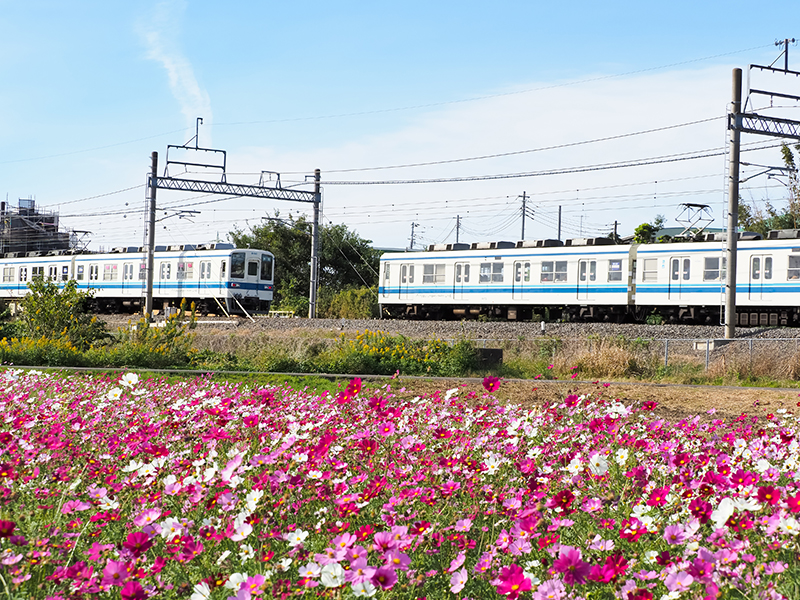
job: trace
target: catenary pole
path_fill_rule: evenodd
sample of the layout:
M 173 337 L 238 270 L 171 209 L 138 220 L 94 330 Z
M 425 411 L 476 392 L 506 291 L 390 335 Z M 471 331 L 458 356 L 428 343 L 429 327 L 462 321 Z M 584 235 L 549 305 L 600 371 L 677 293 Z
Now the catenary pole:
M 315 169 L 313 210 L 312 237 L 310 272 L 309 312 L 308 317 L 311 319 L 316 318 L 317 308 L 318 274 L 319 258 L 319 216 L 321 196 L 320 188 L 321 174 L 320 169 Z
M 149 206 L 148 221 L 147 256 L 147 268 L 145 310 L 145 318 L 151 323 L 153 319 L 153 293 L 154 271 L 155 231 L 156 201 L 157 182 L 158 152 L 152 152 L 151 159 L 151 173 L 149 181 Z
M 521 236 L 520 240 L 525 240 L 525 229 L 526 207 L 526 203 L 527 197 L 525 191 L 523 191 L 522 198 L 522 215 Z
M 726 245 L 727 266 L 725 296 L 725 339 L 731 339 L 735 337 L 736 316 L 736 291 L 738 220 L 739 184 L 741 117 L 742 70 L 737 68 L 733 70 L 732 87 L 732 103 L 731 110 L 733 119 L 730 134 L 728 210 Z

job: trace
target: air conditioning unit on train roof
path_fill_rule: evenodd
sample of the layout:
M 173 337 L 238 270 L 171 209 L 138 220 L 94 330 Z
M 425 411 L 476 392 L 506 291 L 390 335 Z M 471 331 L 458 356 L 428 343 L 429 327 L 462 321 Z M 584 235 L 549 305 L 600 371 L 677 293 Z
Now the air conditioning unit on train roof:
M 784 229 L 782 230 L 772 230 L 768 232 L 768 239 L 795 239 L 800 238 L 800 229 Z
M 614 240 L 607 238 L 576 238 L 574 239 L 567 239 L 565 245 L 568 246 L 591 246 L 610 245 L 614 245 Z
M 9 253 L 4 253 L 4 258 L 15 258 L 19 256 L 21 254 L 18 252 L 7 252 Z
M 707 242 L 722 242 L 727 240 L 727 232 L 707 233 L 703 239 Z M 754 232 L 739 232 L 737 235 L 737 239 L 743 241 L 750 241 L 761 240 L 762 238 L 761 234 Z M 786 239 L 797 237 L 789 235 Z M 770 237 L 770 239 L 782 239 L 780 238 L 774 238 Z M 786 230 L 789 231 L 797 231 L 795 230 Z M 771 235 L 774 232 L 770 232 Z M 775 233 L 780 233 L 776 231 Z
M 528 240 L 518 241 L 516 245 L 517 248 L 529 248 L 552 247 L 560 247 L 565 244 L 560 240 L 554 239 L 546 239 L 544 240 Z
M 52 250 L 48 252 L 47 251 L 47 256 L 60 256 L 64 254 L 66 252 L 63 250 Z
M 26 252 L 25 255 L 27 257 L 36 257 L 41 256 L 44 254 L 42 252 L 38 251 L 28 251 L 30 252 Z
M 470 249 L 470 245 L 465 243 L 450 243 L 446 244 L 433 244 L 428 246 L 428 251 L 451 251 L 455 250 L 457 251 Z
M 114 254 L 117 253 L 123 253 L 127 250 L 123 247 L 115 247 L 111 249 L 110 253 Z
M 515 242 L 505 241 L 490 242 L 490 249 L 505 249 L 517 247 L 516 246 Z
M 487 250 L 492 248 L 491 243 L 489 242 L 475 242 L 471 244 L 471 249 L 476 250 Z

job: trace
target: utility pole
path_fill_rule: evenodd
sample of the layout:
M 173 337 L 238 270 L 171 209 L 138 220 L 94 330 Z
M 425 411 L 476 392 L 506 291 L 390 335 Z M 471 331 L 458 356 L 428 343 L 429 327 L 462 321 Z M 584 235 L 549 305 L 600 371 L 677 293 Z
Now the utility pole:
M 617 244 L 618 242 L 618 221 L 615 220 L 614 225 L 614 243 Z
M 415 227 L 419 226 L 420 225 L 412 221 L 411 225 L 411 229 L 410 244 L 409 248 L 412 252 L 414 250 L 415 236 Z
M 725 303 L 725 339 L 735 338 L 736 310 L 737 237 L 739 185 L 740 136 L 742 127 L 741 116 L 742 70 L 735 67 L 732 74 L 732 98 L 731 115 L 732 123 L 730 135 L 728 209 L 726 251 L 727 265 Z
M 152 152 L 151 159 L 151 173 L 149 181 L 149 205 L 148 228 L 147 260 L 145 312 L 145 317 L 149 323 L 153 321 L 153 293 L 154 271 L 155 229 L 156 205 L 158 154 L 157 152 Z
M 456 220 L 456 243 L 459 243 L 460 223 L 460 215 L 457 215 Z
M 558 210 L 558 234 L 557 238 L 560 242 L 561 238 L 561 224 L 562 218 L 561 220 L 562 214 L 562 207 L 563 206 L 559 205 Z
M 527 197 L 525 191 L 523 191 L 522 198 L 522 215 L 521 236 L 521 240 L 525 241 L 525 230 L 526 208 L 526 203 Z
M 313 216 L 312 229 L 312 241 L 310 271 L 309 315 L 307 316 L 311 319 L 316 318 L 319 263 L 319 216 L 321 196 L 320 188 L 321 174 L 320 169 L 315 169 L 314 182 Z
M 785 39 L 782 41 L 776 41 L 775 45 L 779 47 L 782 46 L 784 47 L 784 71 L 788 71 L 788 64 L 789 54 L 788 50 L 790 41 L 793 44 L 796 40 L 793 38 L 789 39 Z

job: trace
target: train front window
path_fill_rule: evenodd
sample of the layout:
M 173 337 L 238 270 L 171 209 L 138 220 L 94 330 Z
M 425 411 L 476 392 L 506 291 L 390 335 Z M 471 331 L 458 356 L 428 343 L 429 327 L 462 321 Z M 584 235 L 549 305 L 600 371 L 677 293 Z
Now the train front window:
M 259 265 L 258 261 L 251 261 L 248 261 L 247 270 L 248 277 L 249 276 L 255 277 L 258 276 L 258 269 Z
M 230 277 L 232 278 L 243 279 L 245 275 L 245 254 L 238 252 L 231 255 L 231 260 Z
M 262 254 L 261 259 L 261 269 L 260 280 L 267 281 L 272 280 L 273 276 L 272 272 L 273 266 L 273 259 L 271 255 L 266 254 Z

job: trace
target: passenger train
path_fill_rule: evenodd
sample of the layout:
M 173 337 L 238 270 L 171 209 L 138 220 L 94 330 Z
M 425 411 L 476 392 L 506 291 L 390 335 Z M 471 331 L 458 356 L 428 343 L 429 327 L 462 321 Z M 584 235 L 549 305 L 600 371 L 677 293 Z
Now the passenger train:
M 273 298 L 274 284 L 274 254 L 263 250 L 237 249 L 231 244 L 216 244 L 156 246 L 154 256 L 153 298 L 155 308 L 179 305 L 182 299 L 195 303 L 200 313 L 241 313 L 249 311 L 267 311 Z M 7 253 L 0 255 L 0 298 L 11 303 L 29 292 L 27 284 L 37 276 L 58 282 L 76 281 L 79 291 L 94 291 L 93 301 L 101 311 L 132 311 L 144 307 L 147 273 L 147 251 L 141 247 L 118 247 L 107 253 L 87 253 L 59 250 L 47 252 Z
M 718 323 L 723 312 L 726 272 L 724 233 L 703 235 L 703 241 L 620 245 L 607 238 L 582 239 L 435 245 L 422 252 L 385 253 L 381 259 L 379 298 L 382 315 L 427 318 L 473 318 L 481 315 L 512 320 L 525 320 L 546 315 L 551 319 L 642 321 L 655 312 L 669 322 Z M 740 233 L 737 245 L 736 301 L 738 325 L 800 325 L 800 230 L 770 231 L 766 239 L 755 233 Z

